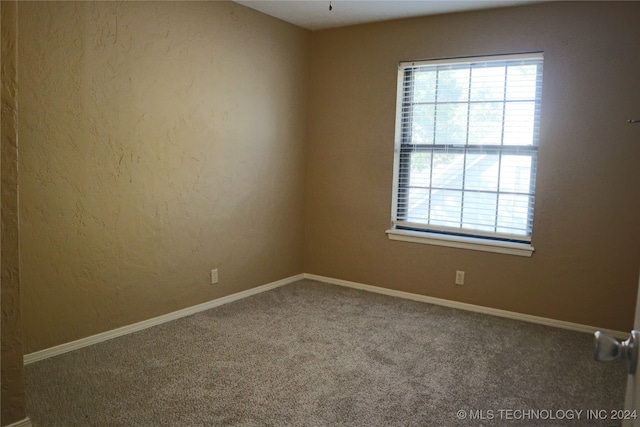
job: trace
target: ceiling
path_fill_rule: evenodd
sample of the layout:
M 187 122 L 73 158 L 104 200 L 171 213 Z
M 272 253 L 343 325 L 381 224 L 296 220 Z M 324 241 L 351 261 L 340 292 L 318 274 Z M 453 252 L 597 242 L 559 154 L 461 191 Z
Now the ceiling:
M 329 10 L 330 0 L 233 0 L 237 3 L 304 28 L 315 30 L 372 22 L 403 18 L 500 7 L 505 7 L 538 2 L 542 0 L 332 0 L 332 11 Z

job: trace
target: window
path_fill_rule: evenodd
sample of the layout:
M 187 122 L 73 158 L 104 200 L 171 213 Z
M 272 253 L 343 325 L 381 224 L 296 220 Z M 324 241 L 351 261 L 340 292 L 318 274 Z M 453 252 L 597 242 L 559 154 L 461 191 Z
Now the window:
M 543 57 L 541 53 L 401 63 L 399 67 L 392 228 L 388 232 L 389 238 L 530 256 L 535 194 L 535 180 L 538 146 Z

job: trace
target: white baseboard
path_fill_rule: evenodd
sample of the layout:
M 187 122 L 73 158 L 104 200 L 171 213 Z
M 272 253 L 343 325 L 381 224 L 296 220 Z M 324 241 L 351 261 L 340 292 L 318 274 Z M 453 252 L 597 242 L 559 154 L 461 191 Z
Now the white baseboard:
M 590 333 L 600 330 L 618 338 L 625 339 L 629 337 L 629 332 L 625 332 L 612 330 L 547 318 L 514 312 L 443 299 L 384 288 L 328 277 L 305 273 L 303 278 L 341 286 L 348 287 L 381 294 L 458 309 L 528 322 L 575 331 Z
M 94 335 L 74 341 L 31 353 L 24 356 L 24 364 L 32 363 L 108 340 L 181 318 L 231 302 L 264 292 L 278 287 L 298 281 L 304 278 L 303 274 L 293 276 L 220 298 L 143 321 Z
M 28 417 L 24 419 L 11 424 L 4 427 L 32 427 L 32 424 L 29 418 Z
M 437 298 L 343 280 L 312 274 L 304 273 L 210 301 L 150 319 L 60 345 L 24 355 L 24 364 L 28 364 L 75 350 L 164 323 L 184 317 L 257 294 L 304 279 L 308 279 L 341 286 L 353 288 L 385 295 L 463 310 L 523 321 L 575 331 L 590 333 L 600 330 L 621 339 L 628 338 L 629 333 L 590 326 L 503 310 L 454 301 Z M 30 427 L 31 423 L 28 418 L 8 427 Z M 29 424 L 20 424 L 25 422 Z

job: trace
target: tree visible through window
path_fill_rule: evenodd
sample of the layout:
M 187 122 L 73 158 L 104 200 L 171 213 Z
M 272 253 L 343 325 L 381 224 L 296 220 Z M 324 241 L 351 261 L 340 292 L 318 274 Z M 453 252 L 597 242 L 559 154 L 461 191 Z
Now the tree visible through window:
M 474 236 L 513 241 L 529 242 L 531 238 L 535 196 L 535 186 L 542 77 L 542 54 L 522 54 L 477 58 L 401 63 L 399 69 L 396 156 L 393 217 L 393 228 Z

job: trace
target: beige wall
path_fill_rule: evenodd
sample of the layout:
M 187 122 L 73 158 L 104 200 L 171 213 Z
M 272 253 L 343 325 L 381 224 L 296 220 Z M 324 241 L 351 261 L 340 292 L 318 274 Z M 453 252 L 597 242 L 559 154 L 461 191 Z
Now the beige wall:
M 640 57 L 638 53 L 640 2 L 565 2 L 413 19 L 314 32 L 312 39 L 312 68 L 306 210 L 305 272 L 317 274 L 436 297 L 623 331 L 632 327 L 640 254 L 640 228 L 636 222 L 640 208 L 640 127 L 626 124 L 626 119 L 640 117 Z M 540 143 L 533 241 L 536 252 L 529 258 L 401 242 L 389 241 L 384 231 L 390 227 L 397 64 L 404 60 L 523 52 L 544 51 L 545 58 Z M 454 286 L 455 270 L 466 270 L 466 286 Z
M 19 14 L 20 120 L 20 201 L 23 319 L 28 353 L 157 316 L 303 272 L 303 202 L 310 32 L 232 3 L 213 2 L 21 2 Z M 220 284 L 210 285 L 210 269 L 219 268 Z
M 624 122 L 640 113 L 639 58 L 635 44 L 640 37 L 635 18 L 640 11 L 639 3 L 556 3 L 365 25 L 311 33 L 234 4 L 217 2 L 22 2 L 19 13 L 21 274 L 26 353 L 122 326 L 302 272 L 306 272 L 481 305 L 620 330 L 631 328 L 640 255 L 640 229 L 633 223 L 639 208 L 638 129 Z M 397 63 L 409 59 L 535 51 L 545 51 L 543 107 L 532 259 L 391 241 L 385 235 L 390 220 Z M 454 270 L 466 270 L 466 286 L 453 286 Z M 209 286 L 209 269 L 220 268 L 220 285 Z

